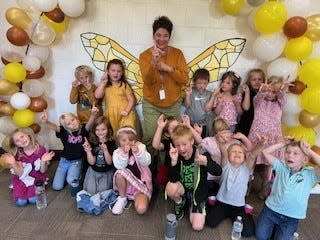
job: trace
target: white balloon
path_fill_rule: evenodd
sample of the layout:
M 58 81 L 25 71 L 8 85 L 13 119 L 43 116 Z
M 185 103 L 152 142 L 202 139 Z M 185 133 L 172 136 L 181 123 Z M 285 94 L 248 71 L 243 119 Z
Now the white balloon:
M 275 76 L 281 76 L 286 79 L 289 75 L 289 80 L 295 80 L 297 76 L 297 71 L 299 66 L 298 62 L 295 62 L 283 57 L 281 58 L 279 58 L 270 63 L 267 68 L 267 75 L 268 77 Z
M 39 18 L 40 14 L 41 16 L 41 11 L 38 10 L 34 5 L 34 0 L 16 0 L 18 6 L 26 11 L 28 15 L 31 19 L 34 19 Z
M 13 122 L 11 117 L 9 116 L 2 116 L 4 117 L 0 117 L 0 127 L 1 125 L 0 131 L 1 133 L 8 136 L 12 135 L 12 134 L 17 128 L 17 127 Z
M 295 16 L 300 16 L 305 17 L 309 15 L 310 15 L 310 0 L 284 0 L 283 4 L 284 4 L 287 10 L 288 16 L 288 18 Z
M 44 63 L 48 58 L 50 53 L 50 49 L 46 46 L 39 46 L 32 44 L 30 44 L 28 49 L 27 54 L 28 56 L 32 56 L 36 57 L 40 59 L 41 63 Z
M 20 92 L 13 94 L 10 99 L 10 103 L 13 108 L 20 110 L 18 109 L 23 109 L 27 108 L 30 104 L 31 101 L 29 96 L 27 94 Z
M 257 37 L 257 38 L 254 42 L 252 47 L 253 49 L 253 54 L 258 58 L 263 61 L 271 61 L 279 57 L 283 51 L 284 48 L 287 41 L 286 37 L 283 33 L 279 32 L 271 35 L 261 35 Z
M 295 127 L 299 125 L 300 125 L 299 120 L 298 114 L 293 115 L 287 114 L 283 114 L 282 117 L 282 123 L 289 127 Z
M 22 63 L 26 70 L 30 71 L 32 71 L 30 72 L 35 71 L 39 69 L 41 65 L 41 63 L 40 59 L 34 56 L 27 56 L 23 59 Z
M 320 57 L 320 41 L 316 41 L 318 42 L 313 42 L 313 50 L 309 58 L 310 59 L 316 58 L 319 59 Z
M 78 17 L 84 12 L 85 8 L 85 0 L 58 0 L 59 7 L 66 16 L 73 17 L 73 18 Z
M 29 79 L 23 83 L 22 88 L 23 92 L 29 96 L 30 97 L 37 97 L 41 96 L 44 92 L 45 88 L 45 86 L 41 81 L 34 79 Z
M 33 22 L 31 25 L 28 29 L 28 33 L 30 38 L 34 44 L 42 46 L 48 46 L 54 42 L 56 35 L 55 31 L 50 27 L 46 24 L 40 20 L 36 22 Z
M 286 98 L 286 102 L 283 109 L 283 115 L 286 116 L 292 116 L 297 115 L 302 111 L 302 107 L 300 105 L 299 99 L 298 95 L 290 93 L 287 93 Z
M 10 62 L 21 62 L 22 60 L 25 56 L 26 46 L 16 46 L 5 40 L 0 43 L 0 55 L 5 59 Z
M 34 4 L 34 5 L 39 11 L 44 12 L 49 12 L 53 10 L 57 5 L 57 0 L 33 0 Z

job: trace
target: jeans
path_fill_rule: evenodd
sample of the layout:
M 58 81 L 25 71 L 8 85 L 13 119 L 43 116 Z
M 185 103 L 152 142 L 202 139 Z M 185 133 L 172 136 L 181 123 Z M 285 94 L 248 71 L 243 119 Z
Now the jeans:
M 291 240 L 294 233 L 297 229 L 299 221 L 299 219 L 292 218 L 275 212 L 267 207 L 265 204 L 264 207 L 262 211 L 259 216 L 256 228 L 256 236 L 257 240 L 266 240 L 271 239 L 271 237 L 274 230 L 274 240 Z
M 83 162 L 83 159 L 68 160 L 62 157 L 61 156 L 59 164 L 56 171 L 52 185 L 53 190 L 62 190 L 64 187 L 65 179 L 71 187 L 78 187 L 81 175 L 82 166 Z

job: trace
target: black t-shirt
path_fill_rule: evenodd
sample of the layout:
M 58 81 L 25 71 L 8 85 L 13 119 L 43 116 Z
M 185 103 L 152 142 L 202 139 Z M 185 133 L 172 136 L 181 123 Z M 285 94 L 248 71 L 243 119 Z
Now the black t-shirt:
M 161 141 L 164 146 L 164 149 L 163 149 L 165 152 L 165 164 L 168 166 L 172 165 L 171 164 L 171 160 L 169 152 L 170 150 L 170 144 L 173 144 L 171 139 L 166 137 L 161 140 Z
M 84 158 L 84 150 L 82 145 L 84 141 L 84 137 L 88 137 L 88 131 L 86 130 L 84 125 L 81 125 L 81 129 L 79 131 L 75 131 L 70 133 L 62 126 L 60 126 L 60 132 L 56 132 L 56 136 L 61 139 L 64 148 L 61 154 L 61 158 L 62 156 L 68 160 L 72 160 Z
M 109 165 L 106 163 L 103 150 L 101 148 L 99 145 L 95 145 L 97 146 L 93 146 L 92 150 L 92 154 L 96 157 L 96 161 L 94 165 L 91 166 L 94 171 L 99 172 L 106 172 L 114 168 L 113 164 Z M 116 144 L 115 141 L 111 140 L 106 142 L 105 143 L 110 154 L 112 156 L 113 153 L 116 148 Z

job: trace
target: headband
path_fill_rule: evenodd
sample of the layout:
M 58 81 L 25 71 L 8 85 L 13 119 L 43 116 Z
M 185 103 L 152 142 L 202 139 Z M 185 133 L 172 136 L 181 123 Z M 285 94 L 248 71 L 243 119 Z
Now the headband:
M 118 130 L 116 136 L 117 134 L 117 138 L 118 137 L 120 133 L 127 131 L 128 131 L 134 134 L 135 135 L 137 135 L 136 131 L 132 128 L 130 127 L 125 127 L 121 128 Z

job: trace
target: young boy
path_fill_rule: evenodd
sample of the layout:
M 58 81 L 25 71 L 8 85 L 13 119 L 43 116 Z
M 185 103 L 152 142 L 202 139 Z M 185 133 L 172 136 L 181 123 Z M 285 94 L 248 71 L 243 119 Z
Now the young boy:
M 197 124 L 202 126 L 202 131 L 201 135 L 203 138 L 210 135 L 211 131 L 212 122 L 214 118 L 213 113 L 210 108 L 206 108 L 206 104 L 210 99 L 212 93 L 206 89 L 208 85 L 210 77 L 208 70 L 201 68 L 196 70 L 193 76 L 193 80 L 194 86 L 186 88 L 186 94 L 184 100 L 184 105 L 186 108 L 186 114 L 190 117 L 191 125 Z
M 185 205 L 188 205 L 190 211 L 190 215 L 189 219 L 193 229 L 200 232 L 204 227 L 206 210 L 205 204 L 207 196 L 207 171 L 214 175 L 221 175 L 221 167 L 213 161 L 208 153 L 201 153 L 193 146 L 194 142 L 192 133 L 189 127 L 182 124 L 180 124 L 173 129 L 171 137 L 175 147 L 171 144 L 169 154 L 170 152 L 171 164 L 169 171 L 169 181 L 166 187 L 166 191 L 168 195 L 175 203 L 175 212 L 177 219 L 182 219 L 184 215 L 184 211 Z
M 93 83 L 93 73 L 89 67 L 85 65 L 79 65 L 75 70 L 75 79 L 72 83 L 72 87 L 69 99 L 71 104 L 77 104 L 77 115 L 79 119 L 81 124 L 86 124 L 90 117 L 90 111 L 93 105 L 96 105 L 99 109 L 99 105 L 94 95 L 95 90 L 97 87 Z
M 277 240 L 291 239 L 298 226 L 299 220 L 306 217 L 307 206 L 311 190 L 316 183 L 320 181 L 320 173 L 311 167 L 305 166 L 311 157 L 314 163 L 320 167 L 320 156 L 311 150 L 310 146 L 304 142 L 287 139 L 287 140 L 270 146 L 262 151 L 264 156 L 275 172 L 275 177 L 270 196 L 266 199 L 264 207 L 258 219 L 256 231 L 256 238 L 259 240 L 269 239 L 274 231 L 274 239 Z M 284 160 L 277 159 L 272 153 L 275 152 L 285 146 Z

